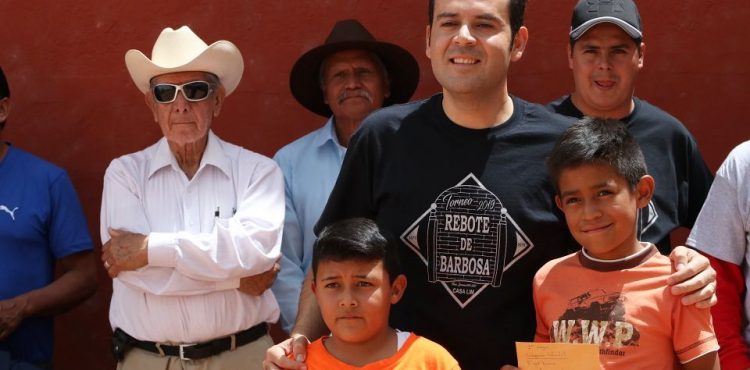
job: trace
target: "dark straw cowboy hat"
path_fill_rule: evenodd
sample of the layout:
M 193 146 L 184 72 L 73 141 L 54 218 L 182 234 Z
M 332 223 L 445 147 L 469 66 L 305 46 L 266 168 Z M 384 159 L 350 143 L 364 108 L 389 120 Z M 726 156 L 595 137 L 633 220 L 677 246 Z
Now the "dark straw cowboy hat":
M 394 44 L 378 41 L 356 20 L 351 19 L 337 22 L 323 45 L 313 48 L 301 56 L 293 66 L 290 76 L 290 88 L 297 101 L 310 111 L 325 117 L 331 116 L 332 112 L 324 100 L 319 78 L 320 68 L 324 60 L 329 56 L 337 52 L 352 49 L 361 49 L 373 52 L 380 58 L 387 70 L 390 81 L 390 97 L 385 99 L 384 106 L 406 102 L 410 99 L 416 88 L 419 81 L 419 67 L 417 62 L 409 52 Z

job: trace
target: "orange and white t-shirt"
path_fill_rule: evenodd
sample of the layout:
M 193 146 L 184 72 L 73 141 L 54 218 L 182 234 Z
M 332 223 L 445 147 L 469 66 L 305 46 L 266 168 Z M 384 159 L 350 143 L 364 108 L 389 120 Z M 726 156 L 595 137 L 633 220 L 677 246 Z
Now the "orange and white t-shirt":
M 718 343 L 714 333 L 709 310 L 681 304 L 679 298 L 670 292 L 667 280 L 672 271 L 670 258 L 660 254 L 652 244 L 645 244 L 645 248 L 632 256 L 616 261 L 601 261 L 589 257 L 582 251 L 548 262 L 536 274 L 533 285 L 537 324 L 535 340 L 541 342 L 591 343 L 600 345 L 600 360 L 602 369 L 674 369 L 678 363 L 686 363 L 707 353 L 718 350 Z
M 408 337 L 396 354 L 388 358 L 360 367 L 353 366 L 345 363 L 332 356 L 324 346 L 324 341 L 329 337 L 323 337 L 308 345 L 306 365 L 309 370 L 327 370 L 331 369 L 342 370 L 454 370 L 460 369 L 459 365 L 446 349 L 434 342 L 410 332 Z

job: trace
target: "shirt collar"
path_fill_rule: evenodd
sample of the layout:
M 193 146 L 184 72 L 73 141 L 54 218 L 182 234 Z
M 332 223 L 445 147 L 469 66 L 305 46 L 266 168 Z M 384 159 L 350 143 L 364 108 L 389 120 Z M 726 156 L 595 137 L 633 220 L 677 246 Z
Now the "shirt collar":
M 615 260 L 603 260 L 594 258 L 587 254 L 583 248 L 579 253 L 579 260 L 584 267 L 594 270 L 605 272 L 622 270 L 635 268 L 650 258 L 655 254 L 658 253 L 658 249 L 651 243 L 641 242 L 641 244 L 644 248 L 631 255 Z
M 329 141 L 336 145 L 336 147 L 342 147 L 339 143 L 334 122 L 334 118 L 332 115 L 327 121 L 322 130 L 319 130 L 317 134 L 314 139 L 315 146 L 320 147 L 326 145 Z
M 230 176 L 231 170 L 231 165 L 229 160 L 226 156 L 222 149 L 222 143 L 213 132 L 209 129 L 207 144 L 197 173 L 199 173 L 205 165 L 211 165 L 222 171 L 225 175 Z M 157 144 L 156 152 L 152 158 L 148 174 L 149 179 L 159 170 L 167 166 L 171 166 L 176 172 L 181 170 L 174 156 L 171 152 L 166 138 L 164 136 Z

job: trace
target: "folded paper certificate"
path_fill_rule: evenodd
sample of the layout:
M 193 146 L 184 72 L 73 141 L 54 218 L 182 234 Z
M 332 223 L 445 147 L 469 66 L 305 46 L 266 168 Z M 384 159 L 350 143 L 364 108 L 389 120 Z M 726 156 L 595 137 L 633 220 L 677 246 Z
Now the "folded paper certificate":
M 544 343 L 536 343 L 516 342 L 517 353 L 518 357 L 518 363 L 520 370 L 600 370 L 599 353 L 599 346 L 595 344 Z

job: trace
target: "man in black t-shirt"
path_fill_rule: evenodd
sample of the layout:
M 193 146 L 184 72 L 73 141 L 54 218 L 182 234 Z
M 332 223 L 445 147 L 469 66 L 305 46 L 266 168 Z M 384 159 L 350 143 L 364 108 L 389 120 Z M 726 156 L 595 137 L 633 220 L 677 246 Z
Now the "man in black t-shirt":
M 525 1 L 521 0 L 430 0 L 426 50 L 434 75 L 443 88 L 442 93 L 422 101 L 381 109 L 368 117 L 353 137 L 336 184 L 315 231 L 345 217 L 368 217 L 398 239 L 398 254 L 409 284 L 400 303 L 392 308 L 391 323 L 395 328 L 417 332 L 445 346 L 465 369 L 493 369 L 516 362 L 514 341 L 533 341 L 535 319 L 531 294 L 531 279 L 540 265 L 577 247 L 571 240 L 561 215 L 554 205 L 554 194 L 543 162 L 560 134 L 574 121 L 508 94 L 506 77 L 511 63 L 521 59 L 528 37 L 528 30 L 522 26 Z M 308 287 L 304 287 L 298 317 L 290 339 L 268 350 L 264 365 L 265 369 L 301 368 L 305 348 L 307 342 L 327 332 Z M 681 247 L 673 257 L 691 266 L 670 278 L 680 282 L 702 271 L 678 290 L 678 294 L 699 290 L 687 300 L 713 302 L 713 284 L 703 288 L 714 274 L 704 257 Z M 342 312 L 348 320 L 357 315 L 357 301 L 342 302 Z M 368 322 L 352 320 L 351 325 L 366 326 Z
M 643 151 L 649 171 L 655 177 L 656 191 L 650 205 L 640 210 L 638 223 L 640 240 L 655 243 L 663 254 L 671 252 L 670 232 L 679 227 L 691 228 L 705 199 L 713 178 L 700 153 L 695 140 L 685 127 L 674 117 L 654 106 L 633 96 L 636 77 L 643 65 L 645 48 L 640 17 L 636 4 L 631 0 L 625 0 L 618 3 L 607 0 L 581 0 L 574 9 L 568 51 L 568 61 L 574 77 L 575 89 L 570 95 L 561 97 L 547 106 L 559 114 L 577 118 L 588 116 L 623 120 Z

